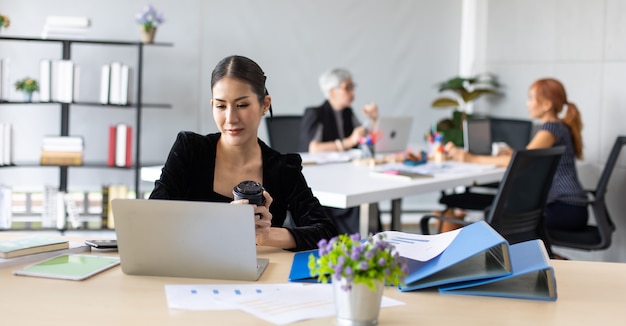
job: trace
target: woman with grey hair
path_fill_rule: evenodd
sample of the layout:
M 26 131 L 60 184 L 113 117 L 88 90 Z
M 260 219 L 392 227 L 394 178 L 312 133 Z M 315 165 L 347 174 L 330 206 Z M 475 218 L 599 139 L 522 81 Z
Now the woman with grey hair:
M 355 97 L 355 86 L 351 73 L 346 69 L 336 68 L 323 73 L 319 79 L 320 88 L 326 99 L 321 106 L 307 108 L 303 117 L 300 132 L 300 151 L 313 153 L 317 152 L 342 151 L 355 147 L 359 144 L 359 139 L 366 134 L 366 129 L 358 120 L 351 107 Z M 362 113 L 371 120 L 370 125 L 374 126 L 378 116 L 377 104 L 369 103 L 362 108 Z
M 361 124 L 351 108 L 352 103 L 355 97 L 355 85 L 352 78 L 352 74 L 346 69 L 336 68 L 323 73 L 319 79 L 319 85 L 326 99 L 320 106 L 307 108 L 304 113 L 300 130 L 300 151 L 314 153 L 319 152 L 342 151 L 358 146 L 361 137 L 366 135 L 366 127 Z M 334 221 L 340 234 L 345 233 L 351 234 L 359 232 L 359 208 L 340 209 L 324 207 L 327 213 Z M 378 116 L 378 108 L 376 104 L 370 103 L 362 107 L 362 113 L 370 119 L 370 126 L 374 127 Z

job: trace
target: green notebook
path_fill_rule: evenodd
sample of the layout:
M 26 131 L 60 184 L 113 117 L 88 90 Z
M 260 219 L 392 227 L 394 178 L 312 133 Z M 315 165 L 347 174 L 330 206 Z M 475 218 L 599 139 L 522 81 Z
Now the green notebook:
M 15 275 L 30 276 L 71 280 L 83 280 L 103 271 L 118 265 L 121 260 L 117 257 L 100 256 L 77 254 L 65 254 L 40 262 L 22 268 L 13 272 Z

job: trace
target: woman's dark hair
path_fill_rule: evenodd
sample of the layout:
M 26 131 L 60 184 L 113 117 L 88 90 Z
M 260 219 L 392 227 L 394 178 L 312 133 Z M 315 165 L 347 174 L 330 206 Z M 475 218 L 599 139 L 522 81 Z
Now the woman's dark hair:
M 265 85 L 266 77 L 260 66 L 252 60 L 243 56 L 233 55 L 225 58 L 218 62 L 212 73 L 211 80 L 211 89 L 213 89 L 214 85 L 224 77 L 230 77 L 239 80 L 248 84 L 251 86 L 253 92 L 256 94 L 260 104 L 262 105 L 266 95 L 269 95 Z M 271 103 L 269 109 L 270 116 L 273 115 Z

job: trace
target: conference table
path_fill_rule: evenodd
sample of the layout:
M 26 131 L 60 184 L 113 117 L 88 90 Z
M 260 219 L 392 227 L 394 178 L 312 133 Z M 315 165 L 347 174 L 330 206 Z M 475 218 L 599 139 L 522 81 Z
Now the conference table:
M 407 181 L 372 175 L 372 170 L 380 167 L 350 162 L 351 156 L 333 156 L 331 160 L 325 155 L 321 161 L 319 155 L 301 154 L 304 160 L 303 173 L 310 188 L 323 206 L 338 208 L 360 207 L 360 232 L 363 236 L 376 231 L 373 227 L 378 222 L 377 203 L 382 201 L 391 200 L 391 230 L 400 230 L 401 220 L 401 202 L 403 197 L 444 190 L 462 186 L 468 186 L 496 182 L 501 179 L 506 169 L 502 167 L 454 162 L 427 163 L 435 173 L 429 178 L 420 178 Z M 153 166 L 141 168 L 141 180 L 153 182 L 160 177 L 162 166 Z
M 303 165 L 303 173 L 309 186 L 322 205 L 337 208 L 346 208 L 360 206 L 360 235 L 365 235 L 374 230 L 370 227 L 377 222 L 376 203 L 387 200 L 391 200 L 391 230 L 400 230 L 401 198 L 431 192 L 435 192 L 456 187 L 497 182 L 501 179 L 506 169 L 492 165 L 484 165 L 455 162 L 429 163 L 425 170 L 433 172 L 431 177 L 408 180 L 372 174 L 373 170 L 382 167 L 357 164 L 351 162 Z
M 168 308 L 164 285 L 255 283 L 235 281 L 145 276 L 130 276 L 123 273 L 120 265 L 83 281 L 71 281 L 12 275 L 12 271 L 22 266 L 17 265 L 0 269 L 0 310 L 1 325 L 78 325 L 82 326 L 103 325 L 271 325 L 266 321 L 240 310 L 198 311 L 179 310 Z M 626 305 L 626 264 L 576 261 L 551 261 L 556 273 L 558 299 L 554 302 L 494 297 L 442 294 L 434 290 L 423 290 L 411 292 L 401 292 L 391 286 L 384 290 L 384 296 L 401 301 L 403 305 L 380 308 L 379 325 L 584 325 L 624 325 L 623 309 Z M 266 284 L 286 283 L 294 254 L 288 251 L 266 247 L 258 247 L 258 256 L 270 258 L 270 264 L 257 283 Z M 299 321 L 297 325 L 332 325 L 336 323 L 333 316 Z M 97 254 L 118 255 L 114 252 Z M 9 235 L 0 233 L 0 239 Z

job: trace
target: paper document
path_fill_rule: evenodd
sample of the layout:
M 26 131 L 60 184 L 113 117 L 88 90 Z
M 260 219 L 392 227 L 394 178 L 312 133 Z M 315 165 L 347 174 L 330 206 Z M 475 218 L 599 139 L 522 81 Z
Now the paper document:
M 492 164 L 479 164 L 450 161 L 440 163 L 428 162 L 428 163 L 415 166 L 409 166 L 402 163 L 390 163 L 378 167 L 379 170 L 388 169 L 397 169 L 395 170 L 432 175 L 441 175 L 465 173 L 479 172 L 492 170 L 496 168 L 496 165 Z
M 239 309 L 245 311 L 269 322 L 280 325 L 307 319 L 327 317 L 335 315 L 333 289 L 331 284 L 313 284 L 305 286 L 297 283 L 287 283 L 283 284 L 229 284 L 165 285 L 168 305 L 170 308 L 190 310 L 210 310 Z M 405 303 L 383 296 L 380 308 L 401 305 Z
M 460 233 L 461 229 L 451 231 L 433 235 L 426 235 L 414 234 L 396 231 L 387 231 L 381 232 L 387 235 L 386 240 L 394 245 L 398 251 L 399 255 L 403 257 L 419 261 L 428 261 L 442 253 L 452 242 L 456 237 Z

